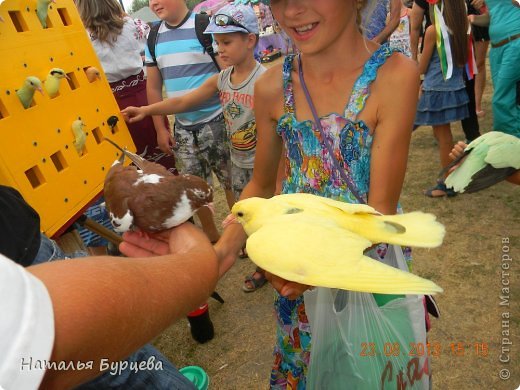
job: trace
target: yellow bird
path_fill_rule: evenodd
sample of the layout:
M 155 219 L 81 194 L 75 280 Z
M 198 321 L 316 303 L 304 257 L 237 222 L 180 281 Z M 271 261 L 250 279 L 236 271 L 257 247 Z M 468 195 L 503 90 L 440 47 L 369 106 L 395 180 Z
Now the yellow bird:
M 374 244 L 382 242 L 392 244 L 431 248 L 439 246 L 442 242 L 445 232 L 444 226 L 436 221 L 435 215 L 418 212 L 388 216 L 382 215 L 368 205 L 350 204 L 309 194 L 285 194 L 268 199 L 260 198 L 250 198 L 237 202 L 231 211 L 243 226 L 248 236 L 247 249 L 250 259 L 260 267 L 287 280 L 309 285 L 385 294 L 432 294 L 444 291 L 437 284 L 413 274 L 397 269 L 365 256 L 363 252 Z
M 57 68 L 52 68 L 49 72 L 46 79 L 44 83 L 44 88 L 48 95 L 52 98 L 56 97 L 59 93 L 60 82 L 63 78 L 70 79 L 67 75 L 63 69 Z
M 83 130 L 83 128 L 87 125 L 80 119 L 76 120 L 72 123 L 72 130 L 74 135 L 74 139 L 73 144 L 77 151 L 79 155 L 82 155 L 86 141 L 86 134 Z
M 42 85 L 41 81 L 37 77 L 29 76 L 24 81 L 24 83 L 20 89 L 16 91 L 17 96 L 25 109 L 31 107 L 33 100 L 35 91 L 38 91 L 43 94 Z
M 100 71 L 96 68 L 92 66 L 89 66 L 85 71 L 85 73 L 89 82 L 91 83 L 99 79 L 101 79 Z

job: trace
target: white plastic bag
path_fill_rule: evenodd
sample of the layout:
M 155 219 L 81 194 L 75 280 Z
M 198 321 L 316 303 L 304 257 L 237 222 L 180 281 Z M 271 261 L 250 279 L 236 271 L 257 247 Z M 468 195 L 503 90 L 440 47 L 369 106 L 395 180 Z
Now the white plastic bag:
M 426 343 L 425 314 L 422 296 L 413 295 L 405 296 L 387 296 L 381 295 L 375 298 L 373 294 L 319 287 L 304 294 L 306 310 L 312 332 L 312 347 L 307 382 L 307 389 L 346 389 L 350 390 L 361 389 L 373 390 L 378 389 L 428 389 L 430 372 L 428 358 L 428 347 Z M 403 255 L 401 247 L 390 245 L 383 263 L 408 271 Z M 384 298 L 389 301 L 383 304 Z

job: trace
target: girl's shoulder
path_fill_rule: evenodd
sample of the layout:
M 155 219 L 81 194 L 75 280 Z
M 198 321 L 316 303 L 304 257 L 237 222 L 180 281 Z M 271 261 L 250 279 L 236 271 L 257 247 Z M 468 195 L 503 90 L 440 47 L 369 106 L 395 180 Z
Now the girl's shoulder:
M 283 89 L 283 74 L 282 76 L 283 64 L 277 64 L 262 72 L 257 79 L 255 85 L 259 90 L 263 92 L 264 90 L 269 91 L 274 91 L 278 92 Z
M 255 106 L 264 105 L 270 107 L 268 111 L 269 111 L 272 118 L 278 118 L 282 114 L 281 110 L 283 106 L 284 93 L 282 69 L 283 69 L 282 64 L 277 64 L 265 70 L 256 80 L 254 88 L 255 102 Z
M 403 88 L 403 86 L 409 85 L 419 80 L 419 73 L 417 63 L 408 57 L 401 53 L 395 53 L 387 59 L 385 63 L 378 72 L 374 85 L 374 93 L 379 94 L 383 97 L 383 101 L 388 99 L 392 99 L 392 96 Z

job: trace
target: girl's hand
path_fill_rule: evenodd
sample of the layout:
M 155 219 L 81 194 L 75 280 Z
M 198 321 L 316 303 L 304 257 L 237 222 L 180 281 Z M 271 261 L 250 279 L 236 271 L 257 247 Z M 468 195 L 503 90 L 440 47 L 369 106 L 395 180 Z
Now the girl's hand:
M 173 154 L 172 149 L 175 145 L 175 141 L 169 129 L 167 128 L 163 128 L 165 129 L 157 129 L 157 144 L 161 151 L 168 155 L 172 155 Z
M 463 155 L 464 151 L 467 146 L 467 145 L 464 141 L 460 141 L 456 144 L 455 144 L 452 150 L 449 155 L 449 157 L 453 160 L 457 159 L 458 158 Z M 448 173 L 450 173 L 459 167 L 465 159 L 465 157 L 463 160 L 459 161 L 457 165 L 454 166 L 450 169 Z
M 480 10 L 485 4 L 484 0 L 472 0 L 471 3 L 472 6 L 478 10 Z
M 452 150 L 449 155 L 451 159 L 455 160 L 455 159 L 459 157 L 463 154 L 465 149 L 467 146 L 466 142 L 460 141 L 456 144 L 455 144 Z
M 311 289 L 311 286 L 285 280 L 279 277 L 268 272 L 265 272 L 266 278 L 279 293 L 281 295 L 291 300 L 295 300 L 296 299 L 303 294 L 306 290 Z
M 121 112 L 125 121 L 129 123 L 133 123 L 138 122 L 144 119 L 146 116 L 145 112 L 143 107 L 139 107 L 129 106 L 122 110 Z

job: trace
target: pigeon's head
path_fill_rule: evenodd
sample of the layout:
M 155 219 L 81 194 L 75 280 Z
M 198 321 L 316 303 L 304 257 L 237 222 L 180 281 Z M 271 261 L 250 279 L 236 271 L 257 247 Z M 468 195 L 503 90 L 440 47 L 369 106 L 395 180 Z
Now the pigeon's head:
M 185 184 L 186 194 L 190 202 L 191 208 L 195 211 L 202 207 L 207 206 L 213 213 L 213 190 L 206 181 L 201 178 L 197 176 L 191 175 L 183 175 L 183 179 L 185 180 Z
M 65 79 L 70 79 L 63 69 L 57 68 L 52 68 L 49 73 L 49 75 L 55 78 L 60 79 L 67 78 Z

